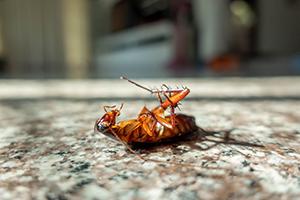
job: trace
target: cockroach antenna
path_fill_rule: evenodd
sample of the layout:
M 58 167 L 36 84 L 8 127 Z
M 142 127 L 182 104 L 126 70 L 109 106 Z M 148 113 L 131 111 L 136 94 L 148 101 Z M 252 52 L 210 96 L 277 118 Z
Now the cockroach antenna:
M 173 92 L 180 92 L 183 90 L 181 89 L 172 89 L 168 86 L 166 84 L 162 84 L 161 89 L 154 89 L 152 90 L 146 87 L 131 80 L 124 76 L 121 76 L 120 79 L 126 80 L 131 83 L 145 90 L 146 90 L 152 94 L 160 93 Z M 166 88 L 166 90 L 163 89 Z
M 150 92 L 151 93 L 152 93 L 154 92 L 150 89 L 135 82 L 127 78 L 128 77 L 121 76 L 120 79 L 126 80 L 131 83 L 137 86 Z

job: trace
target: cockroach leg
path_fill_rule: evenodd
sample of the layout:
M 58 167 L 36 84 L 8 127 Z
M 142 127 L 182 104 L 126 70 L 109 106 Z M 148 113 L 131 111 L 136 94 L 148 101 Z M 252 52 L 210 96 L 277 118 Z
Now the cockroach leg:
M 123 107 L 124 103 L 121 103 L 121 105 L 119 109 L 119 111 L 121 111 Z
M 176 114 L 175 113 L 175 109 L 172 105 L 170 109 L 171 109 L 170 117 L 171 115 L 171 121 L 172 127 L 175 127 L 175 120 Z
M 162 84 L 161 88 L 163 89 L 166 88 L 167 90 L 166 91 L 170 90 L 170 87 L 165 84 Z
M 162 97 L 161 99 L 160 93 L 157 93 L 158 98 L 160 102 L 161 105 L 163 102 Z
M 167 100 L 171 103 L 171 107 L 176 107 L 176 103 L 174 106 L 174 104 L 168 95 L 166 95 L 165 91 L 163 94 Z

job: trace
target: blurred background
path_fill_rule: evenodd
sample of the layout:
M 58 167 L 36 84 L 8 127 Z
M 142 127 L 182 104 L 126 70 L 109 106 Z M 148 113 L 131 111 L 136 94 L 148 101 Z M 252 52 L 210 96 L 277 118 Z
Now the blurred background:
M 147 0 L 0 0 L 0 78 L 7 78 L 115 78 L 125 74 L 133 78 L 221 76 L 265 76 L 300 75 L 300 0 Z

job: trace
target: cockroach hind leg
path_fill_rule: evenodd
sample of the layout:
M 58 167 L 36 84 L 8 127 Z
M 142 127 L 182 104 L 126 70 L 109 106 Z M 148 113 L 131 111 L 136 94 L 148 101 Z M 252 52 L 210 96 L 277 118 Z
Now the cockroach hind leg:
M 170 100 L 170 96 L 169 96 L 164 93 L 163 94 L 167 100 L 171 103 L 171 105 L 175 107 L 175 105 L 171 99 Z

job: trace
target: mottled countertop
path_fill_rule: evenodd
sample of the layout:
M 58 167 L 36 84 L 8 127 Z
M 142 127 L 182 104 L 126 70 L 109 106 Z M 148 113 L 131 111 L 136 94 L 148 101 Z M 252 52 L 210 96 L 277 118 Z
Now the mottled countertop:
M 208 132 L 198 131 L 178 141 L 135 149 L 146 161 L 129 152 L 124 145 L 105 136 L 93 131 L 94 121 L 103 114 L 102 106 L 125 103 L 120 119 L 134 118 L 145 104 L 150 108 L 157 105 L 157 99 L 146 92 L 122 80 L 92 80 L 70 81 L 50 80 L 46 81 L 14 80 L 0 80 L 0 199 L 41 199 L 54 200 L 77 199 L 175 199 L 299 199 L 300 193 L 300 78 L 278 77 L 280 78 L 229 78 L 221 79 L 141 80 L 139 82 L 148 86 L 158 87 L 162 82 L 171 85 L 187 85 L 191 90 L 191 95 L 182 103 L 180 112 L 195 116 L 197 124 Z

